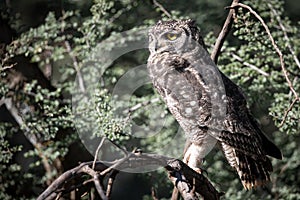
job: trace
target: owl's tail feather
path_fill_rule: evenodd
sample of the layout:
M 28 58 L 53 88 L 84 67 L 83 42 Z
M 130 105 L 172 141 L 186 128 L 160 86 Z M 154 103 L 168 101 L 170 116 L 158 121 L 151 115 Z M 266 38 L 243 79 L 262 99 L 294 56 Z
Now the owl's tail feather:
M 238 161 L 236 166 L 235 167 L 245 189 L 249 190 L 250 189 L 265 185 L 269 180 L 270 182 L 270 172 L 272 172 L 273 171 L 271 162 L 270 161 L 266 156 L 263 160 L 263 158 L 255 159 L 250 156 L 246 155 L 242 152 L 236 151 L 236 153 Z
M 270 182 L 270 172 L 272 172 L 273 171 L 271 162 L 270 161 L 266 156 L 264 157 L 258 157 L 254 158 L 226 144 L 222 143 L 222 148 L 225 155 L 230 165 L 236 169 L 238 174 L 245 189 L 249 190 L 256 187 L 265 185 L 269 180 Z

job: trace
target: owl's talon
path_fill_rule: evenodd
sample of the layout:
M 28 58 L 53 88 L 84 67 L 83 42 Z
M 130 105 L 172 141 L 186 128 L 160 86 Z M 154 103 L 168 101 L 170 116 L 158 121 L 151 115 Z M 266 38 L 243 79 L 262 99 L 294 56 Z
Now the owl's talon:
M 202 174 L 202 169 L 200 168 L 192 168 L 193 170 L 199 174 Z
M 207 170 L 206 170 L 202 168 L 196 167 L 197 168 L 192 168 L 194 171 L 200 174 L 204 174 L 204 172 L 207 176 L 208 174 Z

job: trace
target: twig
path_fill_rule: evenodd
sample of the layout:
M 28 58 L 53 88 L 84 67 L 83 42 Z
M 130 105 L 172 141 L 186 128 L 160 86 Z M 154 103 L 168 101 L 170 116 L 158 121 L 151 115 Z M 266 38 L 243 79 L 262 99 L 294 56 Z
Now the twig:
M 294 105 L 299 99 L 297 98 L 295 98 L 292 102 L 288 108 L 285 112 L 282 120 L 280 124 L 279 123 L 279 127 L 283 126 L 284 123 L 286 119 L 288 114 L 292 109 Z
M 229 12 L 225 22 L 224 23 L 223 27 L 217 39 L 213 49 L 211 55 L 212 60 L 217 64 L 218 58 L 222 47 L 226 37 L 228 34 L 231 28 L 234 17 L 235 11 L 234 9 L 231 9 Z M 238 3 L 240 1 L 238 0 L 233 0 L 231 6 Z
M 269 76 L 270 75 L 266 72 L 260 69 L 254 65 L 250 63 L 243 61 L 243 59 L 237 55 L 231 52 L 230 55 L 231 53 L 232 57 L 240 62 L 244 65 L 252 69 L 265 76 Z
M 55 200 L 59 200 L 61 197 L 61 193 L 60 193 L 56 196 Z
M 63 194 L 70 192 L 76 189 L 86 185 L 94 181 L 94 179 L 92 178 L 90 179 L 89 179 L 79 184 L 73 185 L 66 189 L 67 188 L 62 188 L 57 190 L 56 193 Z
M 103 189 L 99 180 L 98 175 L 94 175 L 94 181 L 96 189 L 102 200 L 108 200 L 108 199 L 105 194 Z
M 103 176 L 108 173 L 114 169 L 115 169 L 129 159 L 131 155 L 134 155 L 132 154 L 127 154 L 129 155 L 125 155 L 127 156 L 121 159 L 117 162 L 101 172 L 100 175 Z
M 158 8 L 159 6 L 159 8 L 167 17 L 171 18 L 171 14 L 158 2 L 155 0 L 153 0 L 154 6 L 155 4 Z
M 292 48 L 290 40 L 287 34 L 287 31 L 280 18 L 280 16 L 277 12 L 273 7 L 272 5 L 268 3 L 268 6 L 273 13 L 276 19 L 279 24 L 280 27 L 283 32 L 284 36 L 284 38 L 286 41 L 287 46 L 292 55 L 294 60 L 300 70 L 300 64 L 299 59 L 298 59 L 296 54 L 293 48 Z
M 159 98 L 156 98 L 149 100 L 139 103 L 138 103 L 130 108 L 126 110 L 124 110 L 125 115 L 126 113 L 130 113 L 135 111 L 141 108 L 142 107 L 146 106 L 153 103 L 159 102 L 160 99 Z
M 74 55 L 71 49 L 70 43 L 67 41 L 65 41 L 64 44 L 67 51 L 73 62 L 73 65 L 77 73 L 78 81 L 81 92 L 85 92 L 85 89 L 84 80 L 81 72 L 80 69 L 77 59 Z
M 97 148 L 97 150 L 96 150 L 93 163 L 92 168 L 94 171 L 95 164 L 98 158 L 98 156 L 100 149 L 102 146 L 106 138 L 104 137 L 103 137 Z
M 290 89 L 296 98 L 297 99 L 299 99 L 299 97 L 293 86 L 293 85 L 288 76 L 287 71 L 285 67 L 284 59 L 283 55 L 281 51 L 278 47 L 268 27 L 264 21 L 260 16 L 260 15 L 255 12 L 250 6 L 241 3 L 237 3 L 233 5 L 232 4 L 231 8 L 240 7 L 247 9 L 250 13 L 254 15 L 261 23 L 265 29 L 266 33 L 268 34 L 269 38 L 270 39 L 273 46 L 280 59 L 280 62 L 283 73 L 288 84 Z
M 18 64 L 16 63 L 6 66 L 4 66 L 0 68 L 0 71 L 5 71 L 3 70 L 9 69 L 15 66 L 16 65 Z

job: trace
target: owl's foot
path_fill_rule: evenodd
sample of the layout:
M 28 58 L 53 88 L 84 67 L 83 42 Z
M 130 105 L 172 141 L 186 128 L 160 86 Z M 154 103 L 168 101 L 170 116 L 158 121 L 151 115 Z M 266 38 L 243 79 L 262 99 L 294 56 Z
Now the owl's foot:
M 195 160 L 191 159 L 190 160 L 191 156 L 190 154 L 184 157 L 186 158 L 183 159 L 183 163 L 184 162 L 192 169 L 196 172 L 200 174 L 204 173 L 203 172 L 207 173 L 207 171 L 206 170 L 201 168 L 200 165 L 202 164 L 203 160 L 204 159 L 199 160 L 197 159 L 195 163 Z

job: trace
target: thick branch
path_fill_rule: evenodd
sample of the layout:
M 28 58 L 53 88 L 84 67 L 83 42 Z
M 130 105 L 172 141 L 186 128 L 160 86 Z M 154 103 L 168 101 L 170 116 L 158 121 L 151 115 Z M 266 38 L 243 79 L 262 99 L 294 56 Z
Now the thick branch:
M 114 181 L 116 177 L 116 175 L 120 172 L 117 170 L 113 170 L 110 176 L 109 177 L 107 185 L 106 194 L 107 197 L 110 198 L 113 185 Z
M 180 160 L 176 159 L 175 159 L 168 161 L 168 165 L 165 168 L 169 171 L 170 179 L 177 188 L 181 194 L 184 199 L 198 199 L 197 195 L 195 195 L 195 193 L 199 193 L 204 199 L 215 200 L 219 199 L 222 194 L 218 192 L 205 176 L 196 172 Z
M 99 162 L 101 161 L 93 162 L 94 161 L 83 163 L 76 167 L 67 171 L 60 176 L 38 197 L 38 200 L 51 199 L 55 199 L 58 194 L 65 191 L 70 191 L 64 186 L 73 179 L 86 174 L 92 176 L 94 182 L 97 187 L 98 193 L 102 196 L 104 193 L 104 188 L 100 187 L 99 186 L 100 181 L 103 181 L 104 177 L 110 175 L 114 179 L 116 175 L 115 170 L 130 169 L 156 165 L 165 167 L 169 173 L 169 178 L 174 184 L 185 199 L 190 199 L 190 197 L 195 197 L 192 199 L 197 199 L 196 192 L 206 199 L 219 199 L 220 194 L 212 185 L 205 176 L 194 171 L 181 161 L 163 156 L 154 154 L 144 154 L 140 153 L 130 153 L 124 158 L 111 162 Z M 111 188 L 108 184 L 107 188 L 106 199 L 110 194 Z M 95 183 L 95 175 L 97 175 L 97 180 Z M 94 162 L 94 170 L 92 168 Z
M 99 179 L 100 178 L 98 173 L 91 168 L 87 165 L 83 167 L 83 171 L 93 177 L 93 182 L 94 180 L 95 187 L 102 200 L 108 200 L 107 196 L 105 194 L 102 185 L 101 187 L 101 183 Z M 93 161 L 93 165 L 94 167 L 94 163 Z
M 94 161 L 89 161 L 91 162 L 87 162 L 83 163 L 76 167 L 65 172 L 56 179 L 37 199 L 38 200 L 51 199 L 55 199 L 56 195 L 56 193 L 60 192 L 64 186 L 65 183 L 73 179 L 79 175 L 82 175 L 86 166 L 92 166 L 93 162 Z M 95 170 L 97 170 L 102 171 L 102 170 L 107 168 L 107 166 L 102 163 L 98 162 L 95 165 Z

